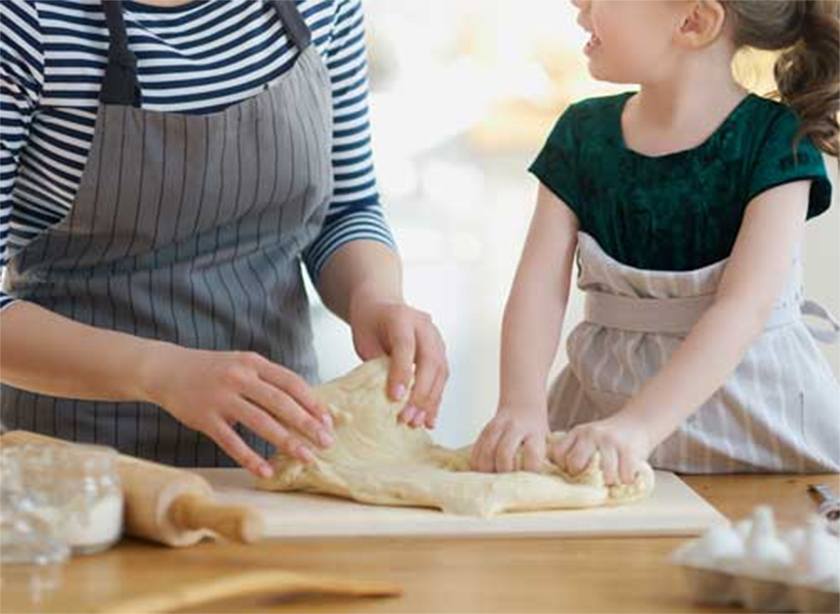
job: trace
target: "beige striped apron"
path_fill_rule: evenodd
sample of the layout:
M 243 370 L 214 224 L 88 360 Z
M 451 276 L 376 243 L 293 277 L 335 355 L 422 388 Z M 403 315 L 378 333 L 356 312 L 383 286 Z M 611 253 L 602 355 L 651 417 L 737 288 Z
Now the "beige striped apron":
M 802 298 L 801 261 L 797 254 L 788 283 L 779 298 L 762 334 L 755 340 L 732 375 L 693 415 L 653 451 L 650 461 L 655 467 L 685 473 L 776 472 L 835 472 L 840 470 L 840 386 L 814 340 L 837 342 L 840 327 L 825 309 Z M 660 370 L 713 300 L 727 260 L 694 271 L 649 271 L 626 266 L 607 255 L 593 237 L 581 231 L 578 244 L 579 288 L 586 293 L 585 317 L 567 339 L 569 363 L 554 382 L 549 393 L 549 419 L 552 430 L 567 430 L 577 424 L 605 418 L 620 409 L 639 389 L 643 382 Z M 808 328 L 802 315 L 823 319 L 822 328 Z

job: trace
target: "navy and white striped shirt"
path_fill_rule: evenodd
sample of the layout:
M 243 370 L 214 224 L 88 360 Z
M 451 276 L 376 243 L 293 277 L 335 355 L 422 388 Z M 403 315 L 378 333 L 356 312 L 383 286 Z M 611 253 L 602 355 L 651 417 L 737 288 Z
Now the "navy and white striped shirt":
M 92 143 L 99 93 L 108 51 L 108 34 L 100 0 L 0 0 L 0 189 L 0 266 L 41 232 L 64 219 L 72 206 Z M 199 114 L 215 112 L 258 93 L 292 66 L 299 51 L 288 41 L 275 9 L 260 0 L 194 0 L 175 6 L 153 6 L 133 0 L 124 0 L 124 15 L 130 47 L 137 56 L 142 108 L 156 111 Z M 332 87 L 333 113 L 333 140 L 332 159 L 335 186 L 325 225 L 303 257 L 314 280 L 326 261 L 340 246 L 357 239 L 377 240 L 393 247 L 393 240 L 380 206 L 373 167 L 367 104 L 368 82 L 361 0 L 295 0 L 312 34 L 312 40 L 326 64 Z M 0 292 L 0 309 L 15 299 Z

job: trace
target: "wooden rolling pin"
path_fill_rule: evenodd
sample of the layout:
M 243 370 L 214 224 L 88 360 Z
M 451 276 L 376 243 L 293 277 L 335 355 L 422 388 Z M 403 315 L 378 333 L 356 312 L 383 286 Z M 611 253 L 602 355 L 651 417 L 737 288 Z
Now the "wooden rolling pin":
M 174 547 L 189 546 L 214 533 L 232 541 L 250 543 L 262 538 L 263 520 L 257 512 L 245 506 L 223 505 L 214 502 L 212 487 L 204 478 L 186 471 L 125 455 L 119 453 L 116 464 L 122 484 L 125 502 L 124 524 L 126 533 Z M 72 446 L 76 444 L 25 431 L 11 431 L 0 435 L 0 445 L 45 444 Z

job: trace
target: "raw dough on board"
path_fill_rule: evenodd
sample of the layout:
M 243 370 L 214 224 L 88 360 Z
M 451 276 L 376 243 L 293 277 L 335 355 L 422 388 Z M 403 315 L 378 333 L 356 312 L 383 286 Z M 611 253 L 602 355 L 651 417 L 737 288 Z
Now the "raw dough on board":
M 315 450 L 316 461 L 308 466 L 281 453 L 273 459 L 274 476 L 257 481 L 257 488 L 279 491 L 301 491 L 333 495 L 371 504 L 438 508 L 446 512 L 465 515 L 490 516 L 504 512 L 564 508 L 581 508 L 626 503 L 647 497 L 653 489 L 653 471 L 646 463 L 633 484 L 605 487 L 597 457 L 582 474 L 570 477 L 547 460 L 540 473 L 522 471 L 499 474 L 474 472 L 469 469 L 470 447 L 454 450 L 435 445 L 427 431 L 408 427 L 397 422 L 397 416 L 405 402 L 392 402 L 386 395 L 388 360 L 383 358 L 365 363 L 346 375 L 316 388 L 316 393 L 329 406 L 335 425 L 335 444 L 327 450 Z

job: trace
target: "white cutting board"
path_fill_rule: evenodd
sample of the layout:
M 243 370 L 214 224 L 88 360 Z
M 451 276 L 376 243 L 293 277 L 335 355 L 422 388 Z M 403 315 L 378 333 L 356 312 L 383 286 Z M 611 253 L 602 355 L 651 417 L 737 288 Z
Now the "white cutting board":
M 404 536 L 510 537 L 559 536 L 574 537 L 597 536 L 638 536 L 642 535 L 679 536 L 697 535 L 712 525 L 728 522 L 721 514 L 672 473 L 656 471 L 656 488 L 650 499 L 618 507 L 504 514 L 493 518 L 480 518 L 454 515 L 427 509 L 366 505 L 337 498 L 299 493 L 283 493 L 260 491 L 252 488 L 253 478 L 243 470 L 214 468 L 193 470 L 208 479 L 222 502 L 248 505 L 262 513 L 267 537 Z

